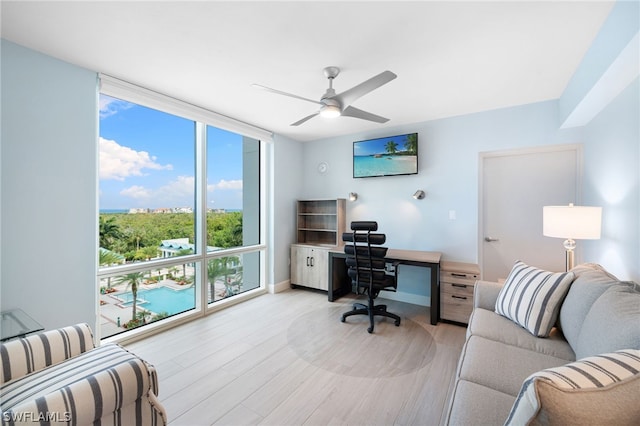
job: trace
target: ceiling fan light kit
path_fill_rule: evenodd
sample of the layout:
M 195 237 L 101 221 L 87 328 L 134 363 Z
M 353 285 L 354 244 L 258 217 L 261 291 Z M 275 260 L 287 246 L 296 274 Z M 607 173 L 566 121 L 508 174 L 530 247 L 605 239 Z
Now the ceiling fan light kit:
M 340 108 L 336 105 L 324 105 L 320 110 L 320 115 L 327 118 L 334 118 L 340 116 L 342 112 L 341 112 Z
M 259 88 L 278 94 L 291 97 L 320 105 L 320 109 L 316 112 L 297 121 L 291 124 L 291 126 L 297 126 L 318 115 L 325 117 L 334 118 L 340 116 L 344 116 L 356 118 L 379 123 L 386 123 L 389 119 L 356 108 L 350 105 L 361 97 L 370 92 L 395 79 L 397 75 L 390 71 L 385 71 L 337 95 L 333 87 L 333 80 L 340 74 L 340 68 L 333 66 L 324 68 L 323 72 L 329 81 L 329 87 L 319 101 L 317 101 L 257 84 L 253 84 L 253 86 Z

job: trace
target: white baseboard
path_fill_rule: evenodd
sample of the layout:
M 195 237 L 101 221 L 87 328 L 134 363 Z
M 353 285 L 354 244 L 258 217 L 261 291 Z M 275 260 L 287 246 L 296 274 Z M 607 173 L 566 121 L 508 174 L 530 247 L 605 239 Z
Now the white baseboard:
M 430 296 L 418 295 L 409 293 L 399 292 L 395 292 L 381 291 L 378 297 L 384 299 L 404 302 L 421 306 L 431 306 Z
M 275 284 L 269 284 L 268 287 L 268 293 L 273 294 L 281 292 L 287 290 L 291 288 L 290 284 L 290 280 L 286 280 Z

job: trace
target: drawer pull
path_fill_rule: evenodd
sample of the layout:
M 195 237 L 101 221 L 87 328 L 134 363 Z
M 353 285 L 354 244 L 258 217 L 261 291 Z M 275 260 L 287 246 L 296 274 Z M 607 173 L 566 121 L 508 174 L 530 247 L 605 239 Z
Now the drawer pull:
M 452 272 L 451 275 L 457 277 L 466 278 L 467 276 L 467 274 L 464 274 Z
M 467 288 L 467 285 L 462 284 L 458 284 L 452 283 L 452 287 Z
M 456 299 L 467 300 L 467 297 L 461 296 L 452 295 L 451 297 Z

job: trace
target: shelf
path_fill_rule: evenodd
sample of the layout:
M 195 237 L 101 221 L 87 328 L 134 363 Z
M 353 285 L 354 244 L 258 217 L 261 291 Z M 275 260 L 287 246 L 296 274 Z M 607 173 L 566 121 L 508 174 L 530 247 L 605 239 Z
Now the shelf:
M 331 200 L 298 200 L 297 205 L 297 242 L 303 244 L 329 246 L 334 246 L 338 245 L 345 228 L 345 199 L 335 199 Z

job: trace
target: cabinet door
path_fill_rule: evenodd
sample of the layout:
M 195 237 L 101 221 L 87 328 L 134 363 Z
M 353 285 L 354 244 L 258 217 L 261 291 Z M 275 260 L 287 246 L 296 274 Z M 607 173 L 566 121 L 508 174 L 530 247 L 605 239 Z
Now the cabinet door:
M 297 246 L 291 246 L 291 276 L 290 281 L 292 284 L 328 291 L 328 250 L 313 247 Z
M 315 249 L 311 249 L 311 255 L 310 278 L 311 287 L 327 291 L 328 289 L 328 250 L 322 249 Z
M 302 285 L 306 285 L 309 266 L 307 266 L 309 257 L 309 249 L 305 247 L 291 246 L 291 275 L 290 280 L 291 284 Z

